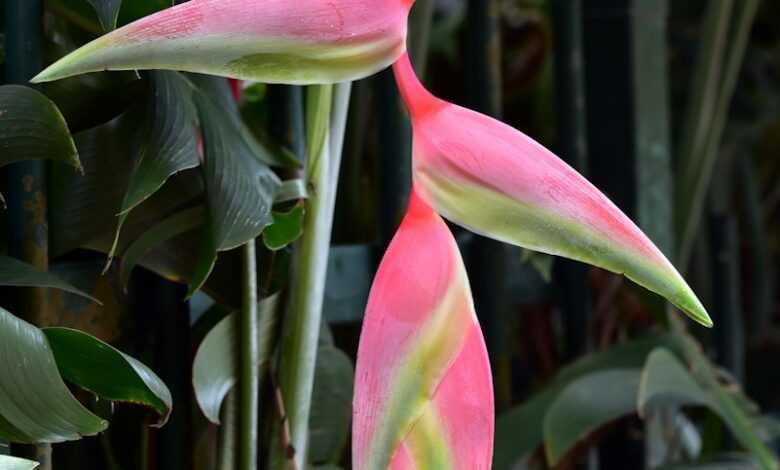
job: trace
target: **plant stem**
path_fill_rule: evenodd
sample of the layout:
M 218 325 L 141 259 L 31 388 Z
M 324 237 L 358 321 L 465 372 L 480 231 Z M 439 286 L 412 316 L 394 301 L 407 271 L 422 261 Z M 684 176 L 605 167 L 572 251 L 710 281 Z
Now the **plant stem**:
M 221 414 L 221 425 L 219 429 L 218 456 L 218 470 L 235 470 L 236 466 L 236 453 L 237 415 L 236 390 L 234 389 L 226 395 Z
M 259 396 L 259 354 L 257 306 L 258 302 L 257 285 L 256 254 L 255 240 L 251 240 L 242 247 L 242 301 L 240 319 L 240 398 L 239 469 L 244 470 L 252 470 L 256 468 L 257 463 Z
M 308 426 L 318 343 L 321 328 L 322 308 L 340 159 L 343 133 L 350 88 L 348 84 L 341 84 L 332 86 L 313 86 L 308 89 L 306 118 L 307 146 L 306 178 L 310 196 L 308 200 L 304 222 L 304 233 L 297 251 L 291 289 L 289 309 L 285 320 L 280 359 L 280 387 L 290 427 L 290 439 L 296 468 L 305 468 L 308 439 Z M 271 459 L 278 465 L 285 465 L 286 458 Z

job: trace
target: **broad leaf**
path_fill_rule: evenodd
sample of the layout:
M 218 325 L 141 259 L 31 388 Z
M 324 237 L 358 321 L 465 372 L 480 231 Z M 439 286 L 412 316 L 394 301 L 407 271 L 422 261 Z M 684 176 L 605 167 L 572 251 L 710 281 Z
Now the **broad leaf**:
M 492 458 L 494 419 L 492 380 L 485 345 L 475 314 L 465 269 L 455 241 L 446 224 L 413 191 L 407 214 L 383 258 L 372 287 L 361 334 L 355 377 L 352 439 L 353 463 L 355 470 L 368 470 L 390 468 L 419 468 L 488 469 Z
M 636 408 L 636 399 L 639 387 L 640 373 L 639 369 L 614 369 L 592 373 L 573 382 L 562 391 L 552 404 L 543 421 L 546 457 L 551 465 L 557 465 L 563 456 L 591 432 L 613 420 L 635 412 Z
M 331 83 L 354 80 L 368 76 L 390 65 L 405 49 L 406 21 L 412 1 L 376 0 L 371 2 L 304 0 L 294 2 L 257 0 L 196 0 L 165 10 L 114 31 L 86 45 L 58 61 L 36 77 L 34 81 L 49 81 L 89 72 L 109 70 L 162 69 L 188 71 L 272 83 L 304 84 Z
M 78 153 L 65 121 L 55 104 L 42 94 L 32 88 L 15 85 L 0 86 L 0 151 L 0 166 L 21 160 L 48 159 L 62 162 L 81 170 Z
M 642 376 L 638 399 L 638 409 L 641 414 L 645 414 L 650 406 L 675 406 L 698 405 L 710 406 L 712 402 L 710 398 L 689 373 L 681 362 L 674 355 L 664 348 L 658 348 L 649 355 L 645 366 L 642 372 Z
M 590 354 L 563 368 L 553 381 L 523 404 L 507 411 L 498 418 L 496 426 L 496 447 L 493 467 L 497 470 L 507 470 L 518 461 L 532 452 L 542 444 L 544 439 L 542 426 L 529 426 L 528 423 L 542 423 L 552 403 L 565 387 L 581 377 L 597 371 L 611 369 L 641 368 L 645 364 L 648 354 L 656 348 L 662 346 L 670 348 L 675 351 L 679 350 L 673 335 L 659 335 L 632 341 L 614 346 L 606 351 Z
M 122 0 L 87 0 L 93 7 L 98 15 L 98 17 L 104 30 L 109 31 L 115 29 L 116 27 L 119 11 L 122 4 Z
M 238 316 L 234 313 L 224 318 L 208 333 L 199 347 L 193 362 L 193 385 L 197 402 L 206 417 L 215 424 L 219 424 L 220 409 L 227 394 L 238 380 L 239 349 L 238 338 Z M 260 362 L 267 360 L 271 352 L 275 329 L 275 311 L 279 296 L 272 296 L 260 302 L 258 307 L 259 357 Z
M 160 415 L 157 427 L 165 424 L 172 408 L 172 400 L 170 392 L 166 386 L 154 372 L 142 363 L 94 337 L 77 330 L 66 328 L 44 328 L 43 332 L 48 340 L 61 375 L 68 381 L 94 393 L 104 399 L 138 404 L 150 407 Z
M 295 241 L 303 234 L 304 208 L 304 204 L 300 203 L 287 212 L 282 212 L 272 211 L 273 222 L 263 231 L 263 241 L 266 247 L 274 252 L 284 248 Z
M 130 211 L 159 190 L 171 176 L 184 170 L 197 167 L 199 163 L 198 148 L 197 114 L 192 97 L 193 90 L 190 83 L 181 75 L 173 72 L 152 72 L 150 76 L 152 92 L 150 96 L 146 119 L 147 133 L 143 139 L 135 167 L 130 177 L 120 212 L 116 238 L 112 254 L 115 250 L 122 226 L 126 220 Z
M 59 289 L 68 292 L 87 298 L 99 304 L 100 301 L 54 275 L 48 272 L 40 271 L 30 264 L 23 262 L 11 257 L 0 255 L 0 286 L 33 287 L 46 287 Z
M 33 470 L 40 465 L 36 462 L 19 458 L 2 455 L 0 455 L 0 469 L 5 470 Z
M 83 436 L 97 434 L 105 429 L 109 423 L 91 413 L 74 398 L 61 378 L 53 353 L 45 336 L 42 331 L 0 308 L 0 363 L 4 364 L 3 373 L 0 377 L 0 437 L 16 442 L 59 442 L 79 439 Z
M 404 54 L 394 65 L 395 76 L 411 117 L 414 132 L 413 165 L 414 181 L 421 189 L 421 196 L 443 216 L 479 234 L 536 251 L 563 256 L 626 275 L 629 279 L 666 298 L 703 326 L 712 326 L 712 322 L 703 306 L 672 264 L 629 218 L 602 193 L 567 164 L 534 140 L 502 122 L 435 97 L 425 89 L 414 74 L 408 54 Z

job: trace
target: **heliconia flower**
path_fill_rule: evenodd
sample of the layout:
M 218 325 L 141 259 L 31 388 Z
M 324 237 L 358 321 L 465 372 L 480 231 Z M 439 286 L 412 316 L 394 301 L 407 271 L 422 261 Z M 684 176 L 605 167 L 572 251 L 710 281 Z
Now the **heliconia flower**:
M 665 297 L 699 323 L 712 327 L 710 317 L 695 295 L 671 263 L 631 220 L 594 186 L 564 162 L 534 140 L 502 122 L 434 97 L 420 83 L 405 53 L 394 66 L 395 75 L 413 124 L 413 178 L 420 196 L 444 217 L 479 234 L 534 250 L 586 262 L 626 276 L 644 287 Z
M 363 324 L 357 360 L 353 412 L 353 467 L 358 470 L 489 469 L 492 457 L 494 418 L 492 379 L 485 345 L 475 314 L 466 272 L 455 241 L 444 221 L 413 191 L 406 216 L 383 258 L 372 287 Z
M 413 0 L 192 0 L 186 3 L 161 11 L 104 35 L 61 59 L 34 78 L 33 82 L 44 82 L 89 72 L 108 70 L 167 69 L 202 73 L 272 83 L 302 84 L 331 83 L 362 78 L 389 66 L 404 51 L 408 13 Z

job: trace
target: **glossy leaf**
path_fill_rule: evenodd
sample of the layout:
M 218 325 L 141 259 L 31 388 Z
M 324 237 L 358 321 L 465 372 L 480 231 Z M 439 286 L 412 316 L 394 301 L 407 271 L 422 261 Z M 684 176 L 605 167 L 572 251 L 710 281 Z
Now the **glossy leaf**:
M 22 160 L 47 159 L 63 162 L 77 169 L 81 169 L 78 153 L 63 116 L 54 103 L 41 93 L 28 87 L 13 85 L 0 86 L 0 166 Z
M 93 7 L 98 15 L 98 17 L 104 30 L 109 31 L 115 29 L 120 8 L 122 4 L 122 0 L 87 0 Z
M 4 364 L 3 373 L 0 377 L 0 437 L 15 442 L 59 442 L 79 439 L 83 436 L 96 434 L 106 429 L 108 423 L 90 412 L 74 398 L 61 378 L 53 353 L 45 336 L 42 331 L 0 308 L 0 363 Z
M 287 212 L 272 212 L 273 221 L 263 232 L 263 241 L 266 247 L 274 252 L 284 248 L 299 238 L 303 233 L 303 223 L 305 210 L 303 204 L 299 203 Z
M 199 347 L 193 362 L 193 385 L 197 402 L 206 417 L 215 424 L 220 424 L 220 409 L 227 394 L 238 380 L 239 349 L 238 338 L 238 316 L 234 313 L 224 318 L 208 333 Z M 275 311 L 279 296 L 272 296 L 261 301 L 258 307 L 258 321 L 260 362 L 267 360 L 272 350 L 273 337 L 275 330 Z
M 88 294 L 82 291 L 51 273 L 39 270 L 30 264 L 23 262 L 11 257 L 0 255 L 0 286 L 31 287 L 46 287 L 59 289 L 67 292 L 84 297 L 100 304 L 100 301 Z
M 134 169 L 130 177 L 120 212 L 114 250 L 119 237 L 121 228 L 132 209 L 136 207 L 162 187 L 171 176 L 184 170 L 197 167 L 199 163 L 197 144 L 198 140 L 198 123 L 197 114 L 192 97 L 193 89 L 190 83 L 181 75 L 173 72 L 155 72 L 150 74 L 151 90 L 146 120 L 147 134 L 143 140 Z
M 642 372 L 642 378 L 639 390 L 638 401 L 638 409 L 641 415 L 645 413 L 649 407 L 658 406 L 675 406 L 698 405 L 711 406 L 711 399 L 690 374 L 682 363 L 674 355 L 664 348 L 658 348 L 649 355 L 645 366 Z
M 369 2 L 361 0 L 296 0 L 194 0 L 149 16 L 97 39 L 65 57 L 42 72 L 33 81 L 48 81 L 84 73 L 105 70 L 171 69 L 273 83 L 306 84 L 339 82 L 366 77 L 390 65 L 405 49 L 406 23 L 409 8 L 413 0 L 376 0 Z
M 33 470 L 39 466 L 37 462 L 19 458 L 2 455 L 0 455 L 0 469 L 5 470 Z
M 60 373 L 66 380 L 94 393 L 104 399 L 143 405 L 154 409 L 160 416 L 156 427 L 164 425 L 172 409 L 172 398 L 169 390 L 159 377 L 149 368 L 137 360 L 125 354 L 106 343 L 81 331 L 67 328 L 52 327 L 43 329 L 55 358 Z
M 397 81 L 411 117 L 414 131 L 413 156 L 413 176 L 421 197 L 445 217 L 477 233 L 533 250 L 566 257 L 585 262 L 625 275 L 639 284 L 664 296 L 701 324 L 711 326 L 712 322 L 702 305 L 676 270 L 655 245 L 601 192 L 559 158 L 524 134 L 497 120 L 436 98 L 423 87 L 415 75 L 408 57 L 405 53 L 394 66 Z
M 574 381 L 564 389 L 552 404 L 543 421 L 546 457 L 551 465 L 557 465 L 563 456 L 591 432 L 611 421 L 626 415 L 634 413 L 636 409 L 636 399 L 639 387 L 640 373 L 639 369 L 613 369 L 593 373 Z
M 359 470 L 428 468 L 475 469 L 490 469 L 493 443 L 493 389 L 486 349 L 476 317 L 466 274 L 455 240 L 443 220 L 413 192 L 407 214 L 383 258 L 372 287 L 363 325 L 358 353 L 353 410 L 353 466 Z

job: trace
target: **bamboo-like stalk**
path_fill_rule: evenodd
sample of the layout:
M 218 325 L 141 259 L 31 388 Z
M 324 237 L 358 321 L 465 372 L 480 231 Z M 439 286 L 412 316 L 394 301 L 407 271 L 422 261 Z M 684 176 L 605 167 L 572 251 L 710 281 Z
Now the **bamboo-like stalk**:
M 7 190 L 8 208 L 7 212 L 8 234 L 8 251 L 10 255 L 30 263 L 42 270 L 48 269 L 48 234 L 46 188 L 46 164 L 42 161 L 26 161 L 10 165 L 7 172 L 8 179 Z M 42 0 L 6 0 L 5 5 L 6 58 L 6 79 L 9 83 L 24 84 L 42 68 Z M 15 310 L 28 321 L 39 326 L 47 326 L 50 322 L 48 318 L 48 300 L 46 288 L 31 288 L 26 290 Z M 13 454 L 40 462 L 39 470 L 52 470 L 51 445 L 44 444 L 35 446 L 13 446 Z
M 349 84 L 341 84 L 334 86 L 313 86 L 308 89 L 306 118 L 307 146 L 306 179 L 309 192 L 304 223 L 304 234 L 297 249 L 288 310 L 283 331 L 279 372 L 280 386 L 290 428 L 294 467 L 300 469 L 306 468 L 306 457 L 308 442 L 308 428 L 315 366 L 322 316 L 322 308 L 340 159 L 343 134 L 349 99 Z M 271 459 L 281 468 L 290 468 L 283 458 Z
M 730 107 L 744 59 L 749 37 L 759 4 L 759 0 L 746 0 L 740 3 L 741 8 L 739 12 L 722 74 L 722 79 L 717 95 L 708 98 L 716 101 L 711 113 L 697 115 L 695 119 L 705 119 L 711 114 L 712 120 L 707 133 L 705 142 L 699 146 L 699 154 L 683 155 L 685 161 L 691 168 L 686 167 L 682 180 L 678 185 L 680 192 L 677 212 L 679 236 L 678 263 L 681 267 L 686 266 L 691 253 L 691 248 L 699 228 L 702 216 L 702 210 L 710 184 L 726 124 Z M 702 85 L 694 82 L 693 87 Z M 708 110 L 701 109 L 702 114 Z
M 258 297 L 255 241 L 251 240 L 242 247 L 242 301 L 240 317 L 240 397 L 239 470 L 253 470 L 257 468 L 258 447 L 259 405 L 259 382 L 260 370 L 259 365 L 258 324 L 257 311 Z
M 236 399 L 236 391 L 234 390 L 226 395 L 221 414 L 221 426 L 219 427 L 218 446 L 218 464 L 217 468 L 220 470 L 236 470 L 236 457 L 238 418 L 238 413 Z

